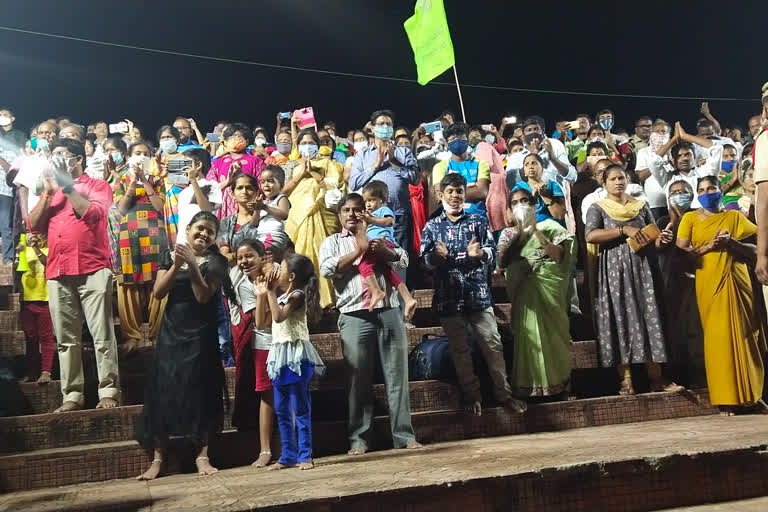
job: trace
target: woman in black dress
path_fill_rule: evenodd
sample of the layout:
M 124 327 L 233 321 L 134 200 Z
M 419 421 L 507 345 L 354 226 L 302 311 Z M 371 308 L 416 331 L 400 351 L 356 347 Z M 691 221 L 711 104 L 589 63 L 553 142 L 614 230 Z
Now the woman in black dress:
M 158 301 L 168 296 L 167 304 L 156 341 L 155 353 L 145 398 L 143 413 L 137 425 L 137 439 L 142 446 L 155 452 L 152 464 L 138 479 L 151 480 L 159 475 L 164 459 L 168 437 L 184 437 L 192 441 L 198 451 L 196 463 L 200 475 L 210 475 L 218 470 L 209 464 L 208 445 L 211 436 L 220 431 L 223 425 L 223 398 L 224 372 L 219 352 L 216 317 L 216 295 L 227 274 L 227 260 L 216 251 L 215 242 L 219 226 L 217 218 L 209 212 L 201 211 L 193 217 L 187 228 L 187 244 L 176 244 L 175 250 L 161 253 L 157 277 L 153 291 Z

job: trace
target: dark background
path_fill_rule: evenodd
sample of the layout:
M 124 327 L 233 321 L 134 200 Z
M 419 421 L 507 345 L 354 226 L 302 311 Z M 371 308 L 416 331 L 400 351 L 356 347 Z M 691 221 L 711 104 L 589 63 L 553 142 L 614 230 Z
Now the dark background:
M 523 88 L 667 96 L 748 98 L 742 101 L 711 101 L 712 113 L 725 125 L 745 125 L 748 116 L 759 112 L 759 90 L 768 77 L 764 25 L 768 15 L 768 1 L 544 2 L 445 0 L 461 83 Z M 336 120 L 341 130 L 362 126 L 372 110 L 386 106 L 395 110 L 399 122 L 411 126 L 434 118 L 445 108 L 459 112 L 455 86 L 339 76 L 198 59 L 56 39 L 0 30 L 0 103 L 15 110 L 18 126 L 25 128 L 45 118 L 66 115 L 83 124 L 102 119 L 112 123 L 128 117 L 148 133 L 182 115 L 195 117 L 204 133 L 217 119 L 274 125 L 275 112 L 313 105 L 318 121 Z M 412 53 L 401 23 L 412 14 L 415 0 L 311 0 L 127 2 L 78 0 L 66 1 L 4 2 L 0 26 L 195 54 L 291 66 L 412 79 L 417 78 Z M 692 130 L 700 100 L 672 100 L 529 93 L 463 87 L 464 101 L 470 123 L 497 123 L 502 114 L 539 114 L 547 118 L 549 132 L 554 117 L 574 118 L 579 111 L 591 114 L 606 106 L 616 111 L 616 126 L 632 129 L 636 117 L 643 114 L 681 121 Z M 436 80 L 452 82 L 450 70 Z

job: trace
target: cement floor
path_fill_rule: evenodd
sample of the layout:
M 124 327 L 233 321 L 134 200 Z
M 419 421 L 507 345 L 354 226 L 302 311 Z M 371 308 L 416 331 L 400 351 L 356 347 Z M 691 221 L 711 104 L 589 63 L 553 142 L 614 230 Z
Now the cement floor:
M 304 500 L 344 496 L 418 486 L 459 482 L 476 478 L 511 475 L 550 468 L 563 468 L 597 461 L 612 462 L 640 458 L 649 459 L 676 454 L 706 453 L 752 447 L 766 443 L 767 418 L 759 416 L 734 417 L 706 416 L 700 417 L 579 429 L 559 432 L 487 438 L 431 445 L 417 451 L 395 450 L 368 453 L 359 457 L 339 456 L 316 459 L 316 469 L 308 471 L 293 469 L 278 471 L 257 470 L 247 467 L 225 470 L 207 478 L 187 473 L 163 477 L 151 482 L 120 480 L 12 493 L 0 497 L 0 510 L 23 512 L 36 511 L 113 510 L 117 508 L 145 512 L 180 510 L 187 512 L 248 510 L 261 507 L 283 505 Z M 695 511 L 768 510 L 768 500 L 759 508 L 703 508 L 681 509 Z

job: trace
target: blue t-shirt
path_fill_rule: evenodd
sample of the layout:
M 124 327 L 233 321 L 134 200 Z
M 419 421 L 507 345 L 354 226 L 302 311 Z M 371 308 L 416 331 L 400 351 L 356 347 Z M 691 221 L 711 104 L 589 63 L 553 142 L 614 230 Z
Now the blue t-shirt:
M 554 220 L 564 227 L 565 227 L 565 221 L 554 218 L 550 213 L 544 199 L 540 195 L 536 197 L 535 211 L 537 223 L 549 219 Z M 565 197 L 561 187 L 554 181 L 550 180 L 547 184 L 546 189 L 553 198 Z M 512 192 L 516 189 L 525 189 L 533 193 L 533 190 L 527 182 L 521 181 L 514 186 Z
M 477 183 L 479 170 L 479 161 L 475 160 L 468 160 L 461 162 L 454 161 L 453 159 L 448 159 L 447 172 L 455 172 L 464 177 L 468 184 Z M 486 204 L 484 200 L 468 202 L 464 204 L 465 211 L 470 214 L 474 214 L 487 216 L 486 209 Z
M 373 225 L 372 224 L 367 227 L 366 233 L 369 240 L 380 238 L 384 236 L 386 240 L 395 245 L 397 245 L 394 240 L 394 226 L 390 227 L 385 227 Z M 393 211 L 388 206 L 384 205 L 373 211 L 371 215 L 376 218 L 383 218 L 390 217 L 395 218 Z

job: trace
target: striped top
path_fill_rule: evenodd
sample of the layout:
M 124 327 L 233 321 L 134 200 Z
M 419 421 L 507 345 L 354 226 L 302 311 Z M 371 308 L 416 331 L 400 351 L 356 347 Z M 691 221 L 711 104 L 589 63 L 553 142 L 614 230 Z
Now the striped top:
M 323 277 L 331 279 L 337 297 L 336 306 L 341 313 L 350 313 L 362 310 L 367 310 L 370 299 L 370 292 L 358 270 L 359 259 L 345 273 L 337 273 L 338 262 L 342 257 L 356 250 L 357 246 L 355 235 L 344 228 L 341 233 L 335 233 L 324 240 L 321 246 L 319 254 L 320 264 L 320 273 Z M 375 269 L 376 278 L 380 288 L 386 291 L 386 298 L 380 302 L 380 308 L 388 308 L 399 307 L 399 299 L 397 290 L 388 285 L 379 270 Z M 407 268 L 409 260 L 407 252 L 400 248 L 393 248 L 400 258 L 391 264 L 396 271 Z

